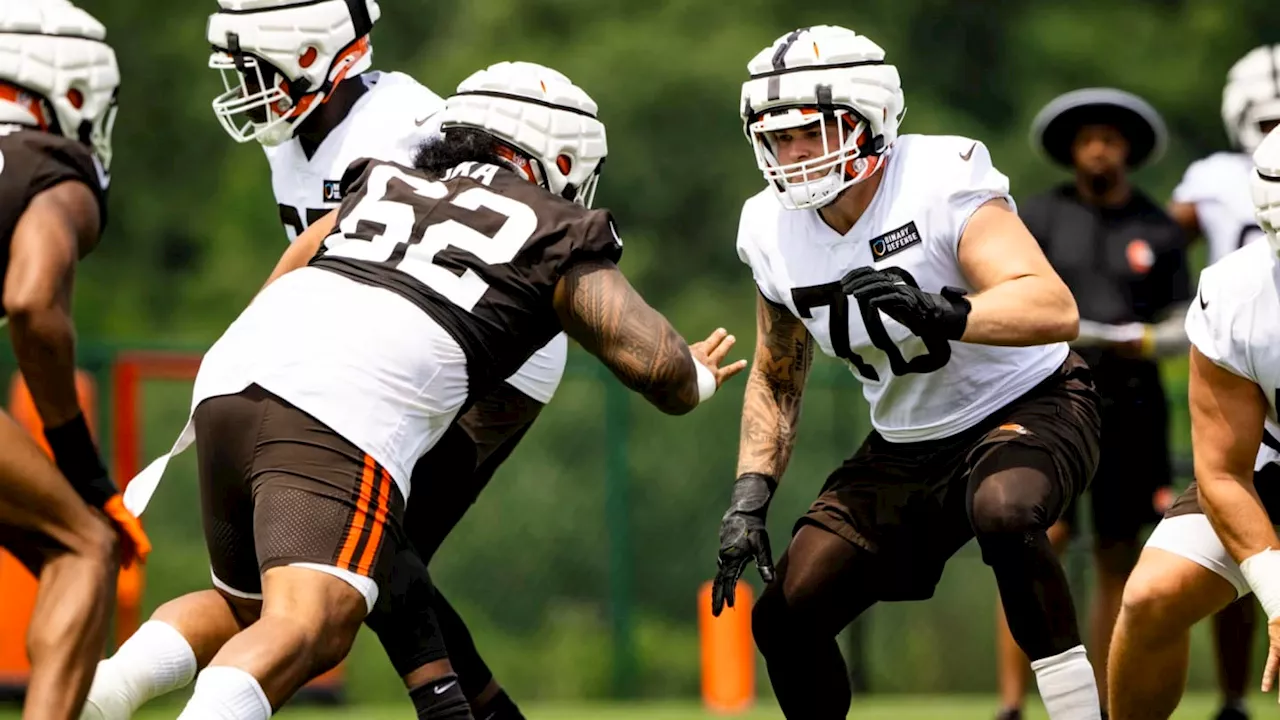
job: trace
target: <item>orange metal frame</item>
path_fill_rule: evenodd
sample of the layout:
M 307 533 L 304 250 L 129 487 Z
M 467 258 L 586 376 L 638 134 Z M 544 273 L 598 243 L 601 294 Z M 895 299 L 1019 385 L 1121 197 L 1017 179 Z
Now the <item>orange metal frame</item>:
M 0 624 L 0 696 L 20 695 L 27 682 L 30 671 L 25 642 L 29 619 L 34 608 L 38 582 L 22 563 L 12 555 L 0 549 Z M 25 429 L 44 453 L 52 455 L 42 433 L 42 424 L 33 400 L 21 376 L 15 373 L 9 385 L 8 409 L 15 422 Z M 77 371 L 75 380 L 79 402 L 94 438 L 98 436 L 98 396 L 93 377 L 83 371 Z
M 123 488 L 142 468 L 142 383 L 148 380 L 194 380 L 202 358 L 199 354 L 141 351 L 119 353 L 112 367 L 112 413 L 114 476 Z M 122 571 L 119 579 L 116 634 L 117 646 L 134 633 L 140 624 L 142 595 L 144 580 L 143 570 L 139 565 L 128 571 Z
M 155 380 L 191 381 L 196 377 L 202 357 L 198 354 L 160 351 L 127 351 L 117 355 L 111 369 L 111 403 L 113 476 L 122 488 L 142 469 L 144 453 L 142 431 L 144 382 Z M 21 690 L 29 675 L 24 639 L 36 592 L 37 582 L 16 559 L 0 550 L 0 585 L 5 589 L 0 595 L 0 695 Z M 142 597 L 145 577 L 141 566 L 121 572 L 118 579 L 115 637 L 117 647 L 136 631 L 141 621 Z M 31 432 L 37 443 L 44 447 L 39 421 L 21 379 L 15 376 L 11 396 L 11 408 L 19 422 Z M 303 694 L 322 700 L 336 701 L 341 694 L 344 675 L 343 666 L 339 665 L 310 683 Z M 92 429 L 96 431 L 97 393 L 91 375 L 78 370 L 77 384 L 81 402 Z
M 142 389 L 145 381 L 158 380 L 193 381 L 197 374 L 203 355 L 161 351 L 128 351 L 117 355 L 112 372 L 112 405 L 114 434 L 113 451 L 115 476 L 125 483 L 143 469 L 142 406 Z M 117 633 L 118 642 L 124 642 L 137 628 L 140 620 L 142 576 L 139 568 L 133 595 L 124 595 L 125 579 L 122 573 Z M 336 700 L 342 689 L 344 677 L 344 665 L 339 665 L 312 681 L 302 694 L 325 700 Z

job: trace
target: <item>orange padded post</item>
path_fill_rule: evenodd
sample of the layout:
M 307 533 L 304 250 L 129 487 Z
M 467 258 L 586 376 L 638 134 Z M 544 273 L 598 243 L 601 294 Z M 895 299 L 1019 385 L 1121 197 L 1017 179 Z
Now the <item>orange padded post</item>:
M 25 648 L 25 640 L 28 624 L 35 602 L 37 581 L 17 559 L 0 548 L 0 585 L 4 590 L 0 595 L 0 686 L 11 688 L 23 688 L 29 676 L 30 668 Z M 43 428 L 33 400 L 22 377 L 15 372 L 11 383 L 8 407 L 16 422 L 27 430 L 45 454 L 51 453 L 42 433 Z M 88 373 L 78 370 L 76 374 L 76 386 L 79 401 L 92 434 L 96 437 L 96 389 L 94 381 Z
M 734 608 L 725 607 L 719 618 L 711 615 L 712 582 L 704 583 L 698 594 L 698 611 L 701 651 L 702 693 L 704 704 L 709 711 L 720 714 L 737 714 L 747 712 L 755 702 L 755 650 L 751 632 L 752 588 L 745 582 L 739 581 L 736 588 Z

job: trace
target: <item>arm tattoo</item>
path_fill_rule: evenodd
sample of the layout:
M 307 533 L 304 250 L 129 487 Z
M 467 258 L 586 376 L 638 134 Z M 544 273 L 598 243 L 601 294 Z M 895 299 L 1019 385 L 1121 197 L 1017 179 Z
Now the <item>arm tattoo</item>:
M 760 296 L 757 302 L 757 344 L 754 361 L 746 384 L 741 429 L 738 473 L 758 472 L 780 479 L 788 463 L 794 443 L 800 412 L 802 394 L 813 356 L 812 340 L 802 322 L 783 309 L 773 305 Z
M 683 338 L 662 315 L 650 307 L 612 263 L 594 263 L 575 266 L 561 282 L 565 295 L 559 304 L 565 331 L 601 360 L 627 387 L 639 393 L 664 412 L 675 414 L 686 413 L 699 403 L 694 361 Z

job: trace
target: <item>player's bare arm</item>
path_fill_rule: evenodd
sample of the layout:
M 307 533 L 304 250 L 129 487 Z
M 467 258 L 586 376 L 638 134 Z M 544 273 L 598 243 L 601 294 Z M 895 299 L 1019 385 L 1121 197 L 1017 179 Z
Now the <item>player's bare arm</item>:
M 1262 439 L 1267 400 L 1257 385 L 1216 365 L 1193 346 L 1190 365 L 1189 396 L 1196 479 L 1199 486 L 1200 503 L 1218 536 L 1232 557 L 1238 561 L 1246 579 L 1269 617 L 1270 650 L 1262 678 L 1262 691 L 1270 692 L 1280 665 L 1280 560 L 1280 540 L 1254 486 L 1253 467 L 1257 448 Z
M 1280 541 L 1255 489 L 1253 481 L 1254 462 L 1261 440 L 1267 400 L 1256 384 L 1217 365 L 1192 347 L 1188 396 L 1190 408 L 1196 477 L 1202 506 L 1226 548 L 1238 562 L 1267 549 L 1280 549 Z
M 582 262 L 569 270 L 557 285 L 554 303 L 566 332 L 604 362 L 627 387 L 639 393 L 665 413 L 677 415 L 689 412 L 725 381 L 746 367 L 746 361 L 738 361 L 723 367 L 719 366 L 735 342 L 734 337 L 719 329 L 705 341 L 689 345 L 662 315 L 649 306 L 611 261 Z M 714 382 L 712 388 L 700 387 L 698 365 L 706 368 Z
M 1004 199 L 992 199 L 977 209 L 970 218 L 957 246 L 958 265 L 973 292 L 953 287 L 943 287 L 939 293 L 927 292 L 906 281 L 895 267 L 878 270 L 866 266 L 848 274 L 842 281 L 845 293 L 888 315 L 920 337 L 930 337 L 991 346 L 1037 346 L 1072 340 L 1079 333 L 1079 315 L 1074 297 L 1047 260 L 1036 240 Z
M 757 295 L 757 336 L 753 367 L 749 374 L 744 398 L 737 475 L 732 492 L 730 506 L 722 518 L 719 534 L 718 570 L 713 584 L 712 611 L 717 617 L 726 605 L 733 608 L 737 583 L 749 561 L 754 559 L 763 580 L 772 582 L 774 575 L 771 547 L 766 527 L 767 510 L 778 483 L 789 461 L 796 437 L 803 393 L 813 355 L 813 341 L 803 323 L 789 312 Z
M 1182 228 L 1187 238 L 1194 240 L 1203 236 L 1195 203 L 1171 201 L 1166 209 L 1171 218 Z
M 120 531 L 125 565 L 146 557 L 151 545 L 137 520 L 124 507 L 91 438 L 78 401 L 75 382 L 75 333 L 71 315 L 71 296 L 76 263 L 95 248 L 100 234 L 100 215 L 96 197 L 84 183 L 67 180 L 34 196 L 15 228 L 11 242 L 3 301 L 19 366 L 45 428 L 44 433 L 58 467 L 86 502 L 105 511 Z
M 737 474 L 759 473 L 780 481 L 789 461 L 797 432 L 802 396 L 813 356 L 812 339 L 801 321 L 782 308 L 757 295 L 757 337 L 753 365 L 748 375 L 743 406 Z
M 82 182 L 63 182 L 34 197 L 15 229 L 11 244 L 10 259 L 5 278 L 3 303 L 10 322 L 10 332 L 20 369 L 29 386 L 35 405 L 46 428 L 60 426 L 80 415 L 74 380 L 75 360 L 75 335 L 70 312 L 72 284 L 77 261 L 92 250 L 98 239 L 99 212 L 94 194 Z
M 286 249 L 268 279 L 264 284 L 264 288 L 286 273 L 305 266 L 315 255 L 324 239 L 332 233 L 337 220 L 337 209 L 330 212 L 311 225 Z
M 968 297 L 970 308 L 962 342 L 1006 346 L 1038 345 L 1074 339 L 1078 332 L 1079 316 L 1074 297 L 1052 267 L 1034 238 L 1005 200 L 991 200 L 974 212 L 962 236 L 957 251 L 960 268 L 976 292 Z

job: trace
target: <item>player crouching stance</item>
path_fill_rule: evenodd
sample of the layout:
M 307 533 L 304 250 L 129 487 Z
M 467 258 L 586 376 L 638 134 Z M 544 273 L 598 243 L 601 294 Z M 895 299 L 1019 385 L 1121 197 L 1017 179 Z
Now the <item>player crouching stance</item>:
M 78 401 L 75 380 L 75 334 L 70 308 L 77 263 L 98 245 L 106 218 L 108 176 L 119 73 L 103 24 L 70 3 L 1 2 L 0 11 L 0 171 L 0 327 L 6 324 L 18 364 L 40 418 L 54 463 L 10 416 L 0 411 L 0 544 L 40 580 L 27 632 L 26 649 L 32 667 L 22 716 L 28 720 L 64 720 L 78 715 L 106 638 L 119 563 L 144 559 L 150 545 L 135 518 L 129 515 L 98 453 Z M 12 592 L 6 580 L 0 580 L 0 593 Z
M 757 346 L 744 403 L 737 481 L 720 529 L 720 552 L 713 611 L 718 614 L 747 562 L 755 558 L 768 585 L 753 612 L 753 631 L 786 717 L 821 720 L 846 717 L 852 697 L 835 635 L 875 602 L 929 598 L 949 557 L 975 536 L 997 580 L 1013 636 L 1030 658 L 1049 716 L 1055 720 L 1096 720 L 1100 715 L 1096 683 L 1081 640 L 1066 578 L 1045 533 L 1092 478 L 1099 449 L 1099 403 L 1088 368 L 1064 343 L 1078 333 L 1075 301 L 1015 213 L 1006 177 L 996 170 L 983 143 L 963 138 L 896 134 L 904 104 L 898 73 L 875 42 L 844 28 L 823 26 L 793 31 L 753 58 L 743 90 L 742 119 L 769 187 L 745 203 L 737 245 L 759 288 Z M 826 354 L 843 359 L 862 380 L 874 430 L 856 454 L 831 474 L 773 573 L 764 515 L 794 444 L 802 394 L 815 342 Z
M 692 347 L 633 290 L 615 264 L 623 249 L 608 211 L 589 209 L 607 146 L 594 101 L 557 71 L 529 63 L 501 63 L 465 79 L 443 112 L 444 140 L 425 147 L 412 167 L 370 160 L 356 161 L 342 180 L 342 206 L 306 231 L 286 253 L 268 285 L 206 354 L 195 385 L 192 422 L 173 452 L 196 440 L 204 521 L 214 583 L 228 602 L 220 617 L 172 617 L 154 649 L 133 648 L 140 661 L 107 679 L 126 698 L 109 717 L 125 717 L 149 696 L 177 687 L 211 651 L 201 634 L 218 624 L 238 623 L 243 629 L 213 654 L 181 719 L 263 720 L 307 681 L 341 661 L 388 578 L 388 566 L 400 544 L 411 469 L 474 397 L 482 397 L 563 329 L 604 362 L 627 385 L 670 414 L 686 413 L 713 394 L 721 381 L 744 369 L 744 361 L 718 367 L 734 341 L 721 330 Z M 168 456 L 130 484 L 129 506 L 143 506 Z M 446 683 L 458 701 L 437 716 L 464 719 L 472 714 L 456 683 Z M 165 688 L 156 688 L 154 668 L 165 673 Z M 139 693 L 129 683 L 153 683 Z
M 1128 582 L 1112 646 L 1109 677 L 1111 716 L 1114 720 L 1167 719 L 1177 707 L 1186 683 L 1190 627 L 1252 591 L 1269 617 L 1270 652 L 1262 683 L 1264 692 L 1272 688 L 1280 660 L 1280 542 L 1274 526 L 1280 515 L 1280 433 L 1276 405 L 1280 398 L 1280 136 L 1279 130 L 1271 132 L 1255 152 L 1252 191 L 1258 221 L 1268 241 L 1244 246 L 1202 272 L 1197 299 L 1191 305 L 1186 324 L 1191 350 L 1189 394 L 1196 481 L 1175 503 L 1150 538 Z

